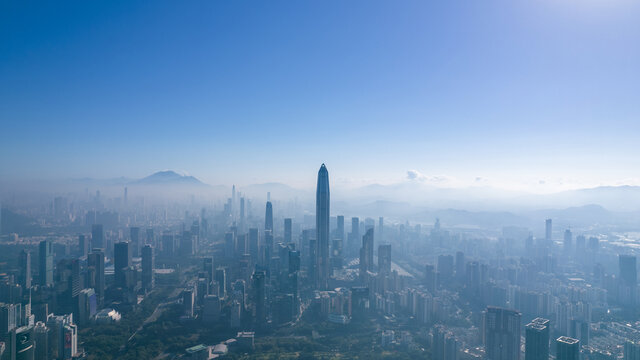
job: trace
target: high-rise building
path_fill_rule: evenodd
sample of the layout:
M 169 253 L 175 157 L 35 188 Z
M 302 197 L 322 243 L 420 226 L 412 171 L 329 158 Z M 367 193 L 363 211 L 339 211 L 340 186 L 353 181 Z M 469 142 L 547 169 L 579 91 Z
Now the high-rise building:
M 265 230 L 267 230 L 273 232 L 273 212 L 272 203 L 268 200 L 266 204 L 265 217 Z
M 126 278 L 125 273 L 126 269 L 131 266 L 131 260 L 129 244 L 128 242 L 119 242 L 114 245 L 114 276 L 116 285 L 122 287 L 126 287 Z
M 337 215 L 337 224 L 335 238 L 337 238 L 343 241 L 344 243 L 345 237 L 344 217 L 343 215 L 339 215 L 338 217 Z
M 103 225 L 101 224 L 93 224 L 92 227 L 92 233 L 91 248 L 98 248 L 105 249 L 104 234 Z
M 78 253 L 79 257 L 86 258 L 89 252 L 89 242 L 86 236 L 82 234 L 81 233 L 78 237 L 79 252 Z
M 391 244 L 386 244 L 384 245 L 379 245 L 378 250 L 378 268 L 380 274 L 389 275 L 391 274 Z
M 266 325 L 266 290 L 265 286 L 266 278 L 264 271 L 254 271 L 252 278 L 252 298 L 254 313 L 254 318 L 256 322 L 256 326 L 259 327 Z
M 536 318 L 526 325 L 525 330 L 525 360 L 549 360 L 550 321 L 542 318 Z
M 325 164 L 322 164 L 318 172 L 316 199 L 316 237 L 318 249 L 317 254 L 317 288 L 322 289 L 327 289 L 330 272 L 330 266 L 329 261 L 330 255 L 329 251 L 330 225 L 330 202 L 329 175 L 327 170 Z
M 637 283 L 637 277 L 636 256 L 632 255 L 628 255 L 620 254 L 619 257 L 619 270 L 620 278 L 623 283 L 628 286 L 635 286 Z
M 552 219 L 546 219 L 545 222 L 545 239 L 548 244 L 552 242 Z
M 90 287 L 94 288 L 97 298 L 99 306 L 103 305 L 105 293 L 105 256 L 103 250 L 98 248 L 94 248 L 88 256 L 88 262 L 90 282 Z
M 218 296 L 221 300 L 226 298 L 226 270 L 223 268 L 217 268 L 215 271 L 215 281 L 217 282 L 218 286 Z
M 78 340 L 77 336 L 78 332 L 77 327 L 73 321 L 73 315 L 71 314 L 58 316 L 50 314 L 47 319 L 46 325 L 50 331 L 49 349 L 51 358 L 60 359 L 70 359 L 77 354 L 77 346 Z
M 569 253 L 572 251 L 573 243 L 573 239 L 572 232 L 568 229 L 566 229 L 564 233 L 564 240 L 563 244 L 565 253 Z
M 154 286 L 154 277 L 153 273 L 154 265 L 154 249 L 151 245 L 147 244 L 142 249 L 142 269 L 141 280 L 142 289 L 147 291 L 151 290 Z
M 361 239 L 360 235 L 360 226 L 358 217 L 352 217 L 351 222 L 351 231 L 349 234 L 348 242 L 349 256 L 357 256 L 360 243 Z
M 51 241 L 47 240 L 42 240 L 39 245 L 39 284 L 42 286 L 53 286 L 53 245 Z
M 383 236 L 384 224 L 384 219 L 383 217 L 379 217 L 378 228 L 377 236 L 378 240 L 377 241 L 378 243 L 383 242 L 384 242 Z
M 140 237 L 140 228 L 138 227 L 130 227 L 130 246 L 131 256 L 136 257 L 140 257 L 140 250 L 141 246 Z
M 560 336 L 556 341 L 556 360 L 579 360 L 580 356 L 580 347 L 579 340 L 575 339 L 565 336 Z
M 292 243 L 292 219 L 290 218 L 285 218 L 284 221 L 284 244 L 288 244 Z
M 486 360 L 520 360 L 520 328 L 521 314 L 517 311 L 496 307 L 489 306 L 486 311 L 484 322 L 484 336 Z
M 31 288 L 31 256 L 29 250 L 23 249 L 20 254 L 19 261 L 19 284 L 25 289 Z
M 367 272 L 372 270 L 373 262 L 373 246 L 374 230 L 369 228 L 362 238 L 362 246 L 360 250 L 360 257 L 359 270 L 360 280 L 365 280 Z

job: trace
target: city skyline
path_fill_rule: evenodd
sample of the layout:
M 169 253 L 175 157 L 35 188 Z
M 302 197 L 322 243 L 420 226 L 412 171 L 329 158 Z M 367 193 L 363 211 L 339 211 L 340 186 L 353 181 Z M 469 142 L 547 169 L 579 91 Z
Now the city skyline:
M 285 182 L 297 188 L 312 183 L 312 164 L 327 162 L 338 176 L 332 182 L 338 186 L 396 183 L 416 179 L 441 187 L 482 186 L 536 192 L 547 192 L 604 185 L 640 185 L 640 160 L 634 156 L 640 73 L 635 65 L 640 61 L 637 17 L 640 5 L 629 1 L 541 2 L 533 4 L 488 2 L 471 6 L 452 1 L 444 4 L 367 2 L 307 4 L 223 4 L 212 2 L 191 4 L 67 5 L 52 3 L 33 8 L 20 4 L 4 4 L 0 33 L 8 35 L 0 50 L 0 75 L 1 153 L 0 181 L 6 183 L 37 179 L 141 177 L 162 169 L 184 169 L 210 184 Z

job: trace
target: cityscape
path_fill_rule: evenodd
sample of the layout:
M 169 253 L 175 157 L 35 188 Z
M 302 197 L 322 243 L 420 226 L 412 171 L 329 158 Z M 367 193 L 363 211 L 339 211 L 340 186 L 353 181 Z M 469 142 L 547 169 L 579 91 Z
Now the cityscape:
M 150 203 L 125 186 L 119 196 L 107 197 L 98 190 L 55 197 L 45 207 L 25 207 L 13 203 L 3 208 L 1 315 L 4 359 L 217 358 L 424 358 L 445 360 L 484 359 L 636 359 L 640 354 L 640 321 L 628 321 L 638 317 L 637 245 L 616 231 L 601 232 L 607 227 L 565 228 L 548 218 L 533 231 L 525 227 L 504 226 L 495 238 L 482 229 L 450 229 L 437 218 L 427 225 L 379 218 L 332 214 L 331 176 L 325 163 L 318 170 L 314 211 L 301 211 L 295 202 L 268 198 L 264 203 L 248 197 L 235 185 L 226 200 L 203 205 L 196 200 L 163 205 Z M 149 178 L 171 177 L 179 184 L 185 176 L 160 171 Z
M 341 0 L 306 1 L 276 0 L 32 1 L 0 0 L 0 360 L 273 360 L 277 359 L 366 360 L 640 360 L 640 288 L 637 280 L 640 239 L 640 0 L 439 1 Z

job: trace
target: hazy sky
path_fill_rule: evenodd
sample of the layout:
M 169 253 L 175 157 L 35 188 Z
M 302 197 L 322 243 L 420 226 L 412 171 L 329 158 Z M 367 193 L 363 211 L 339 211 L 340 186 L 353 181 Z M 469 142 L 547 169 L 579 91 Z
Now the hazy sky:
M 183 170 L 211 184 L 280 181 L 296 186 L 314 186 L 318 166 L 325 161 L 334 184 L 353 185 L 376 182 L 423 181 L 449 186 L 485 185 L 538 191 L 603 184 L 640 184 L 640 2 L 612 0 L 484 1 L 209 1 L 195 2 L 173 1 L 42 2 L 4 1 L 0 3 L 0 178 L 141 177 L 166 168 Z

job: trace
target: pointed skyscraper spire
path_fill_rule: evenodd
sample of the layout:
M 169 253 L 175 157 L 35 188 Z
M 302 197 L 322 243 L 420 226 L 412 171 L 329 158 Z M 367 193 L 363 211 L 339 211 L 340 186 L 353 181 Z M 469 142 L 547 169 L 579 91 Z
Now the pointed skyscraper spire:
M 318 174 L 316 200 L 316 227 L 317 249 L 316 253 L 317 259 L 317 287 L 324 290 L 328 288 L 328 281 L 330 273 L 329 258 L 329 248 L 330 226 L 329 222 L 330 212 L 329 174 L 324 163 L 320 167 Z

